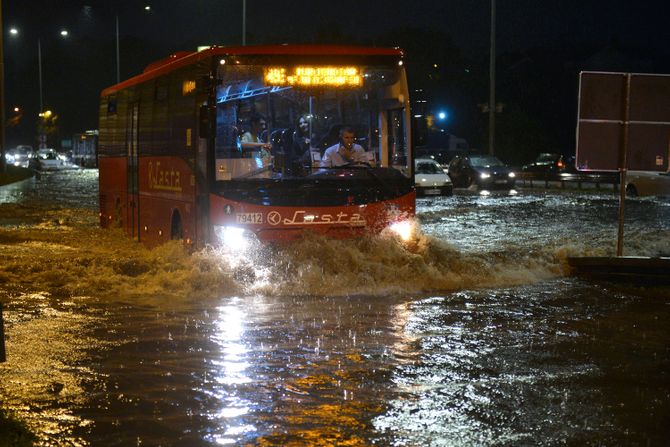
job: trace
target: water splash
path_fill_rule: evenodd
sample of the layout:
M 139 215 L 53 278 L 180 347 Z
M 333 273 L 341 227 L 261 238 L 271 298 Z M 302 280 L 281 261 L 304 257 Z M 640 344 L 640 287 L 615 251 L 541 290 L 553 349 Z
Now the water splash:
M 275 246 L 253 245 L 247 252 L 232 254 L 212 246 L 189 255 L 178 242 L 171 242 L 150 250 L 133 241 L 117 230 L 102 230 L 97 225 L 97 216 L 93 211 L 65 208 L 46 212 L 36 224 L 7 225 L 0 228 L 0 289 L 7 294 L 47 292 L 55 296 L 123 296 L 130 297 L 153 296 L 231 296 L 239 294 L 344 296 L 357 294 L 376 295 L 456 290 L 477 287 L 495 287 L 536 282 L 565 274 L 565 257 L 576 255 L 611 255 L 614 249 L 610 230 L 591 232 L 588 238 L 578 239 L 557 231 L 555 239 L 542 238 L 518 240 L 512 237 L 501 244 L 464 249 L 432 234 L 418 233 L 407 242 L 388 234 L 354 240 L 334 240 L 312 235 L 291 245 Z M 670 231 L 666 229 L 633 229 L 627 237 L 628 254 L 655 255 L 670 253 Z M 453 228 L 443 228 L 443 232 L 452 232 Z

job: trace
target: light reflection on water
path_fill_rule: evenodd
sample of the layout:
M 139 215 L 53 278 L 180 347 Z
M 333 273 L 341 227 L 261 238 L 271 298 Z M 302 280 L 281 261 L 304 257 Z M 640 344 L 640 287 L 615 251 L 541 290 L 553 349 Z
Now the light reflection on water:
M 225 420 L 224 425 L 226 429 L 224 435 L 212 435 L 213 440 L 218 444 L 234 444 L 240 435 L 247 436 L 256 429 L 250 424 L 237 424 L 233 421 L 242 416 L 246 415 L 249 411 L 251 403 L 235 395 L 235 386 L 249 383 L 253 380 L 247 376 L 247 370 L 250 365 L 247 359 L 248 351 L 244 344 L 245 321 L 244 304 L 242 300 L 236 297 L 227 305 L 218 307 L 219 317 L 215 324 L 215 331 L 211 339 L 220 346 L 222 359 L 212 361 L 212 365 L 216 367 L 216 373 L 215 382 L 225 388 L 213 396 L 220 400 L 221 409 L 212 416 L 215 422 L 218 417 Z
M 418 212 L 424 234 L 405 248 L 390 240 L 340 241 L 309 240 L 285 249 L 260 250 L 244 260 L 213 249 L 187 256 L 174 244 L 148 251 L 118 234 L 97 229 L 97 215 L 82 190 L 97 195 L 93 174 L 77 172 L 45 178 L 45 187 L 57 178 L 61 194 L 40 186 L 9 194 L 17 200 L 0 203 L 0 299 L 5 303 L 8 363 L 0 365 L 1 402 L 30 423 L 45 446 L 208 445 L 352 445 L 438 446 L 502 445 L 662 445 L 670 434 L 666 425 L 670 409 L 667 373 L 670 362 L 670 290 L 592 283 L 564 276 L 562 264 L 567 254 L 612 253 L 616 228 L 616 197 L 605 193 L 521 192 L 515 196 L 471 195 L 419 200 Z M 644 199 L 628 202 L 626 249 L 632 254 L 670 254 L 670 201 Z
M 396 380 L 400 387 L 411 387 L 412 399 L 396 400 L 386 414 L 376 419 L 376 426 L 381 430 L 391 428 L 397 436 L 396 445 L 528 445 L 615 445 L 656 443 L 660 433 L 668 434 L 657 421 L 649 423 L 635 413 L 643 403 L 630 395 L 644 396 L 664 381 L 653 372 L 667 359 L 668 332 L 657 323 L 668 319 L 667 306 L 648 305 L 647 299 L 668 300 L 668 290 L 655 290 L 642 297 L 614 288 L 596 289 L 580 281 L 562 280 L 547 284 L 495 291 L 471 291 L 413 302 L 414 314 L 407 330 L 421 339 L 422 362 L 399 368 Z M 648 414 L 669 414 L 668 393 L 663 390 Z M 644 359 L 624 373 L 629 357 L 636 350 Z M 630 318 L 632 333 L 622 323 L 621 318 Z M 634 433 L 623 431 L 621 426 L 635 426 Z M 440 424 L 425 424 L 432 418 L 439 420 Z M 623 379 L 627 389 L 621 389 Z

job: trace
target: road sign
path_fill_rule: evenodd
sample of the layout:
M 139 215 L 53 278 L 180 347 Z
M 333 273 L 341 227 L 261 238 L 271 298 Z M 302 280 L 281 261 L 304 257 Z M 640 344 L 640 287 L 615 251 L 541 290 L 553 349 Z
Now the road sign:
M 621 170 L 669 171 L 668 159 L 670 155 L 670 75 L 596 72 L 581 72 L 580 78 L 576 162 L 579 169 L 586 170 Z

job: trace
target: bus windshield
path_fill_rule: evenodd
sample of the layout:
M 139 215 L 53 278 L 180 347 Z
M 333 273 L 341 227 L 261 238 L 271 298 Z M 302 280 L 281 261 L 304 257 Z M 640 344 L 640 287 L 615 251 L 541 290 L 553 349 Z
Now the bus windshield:
M 282 72 L 272 72 L 267 65 L 230 65 L 220 65 L 218 72 L 219 85 L 216 94 L 216 129 L 215 144 L 217 181 L 266 178 L 296 178 L 308 176 L 321 170 L 322 158 L 326 149 L 339 143 L 340 132 L 344 127 L 354 132 L 355 144 L 362 148 L 367 166 L 395 168 L 406 176 L 410 175 L 410 160 L 406 113 L 406 80 L 401 67 L 356 67 L 350 73 L 335 68 L 313 69 L 307 72 L 310 77 L 299 82 Z

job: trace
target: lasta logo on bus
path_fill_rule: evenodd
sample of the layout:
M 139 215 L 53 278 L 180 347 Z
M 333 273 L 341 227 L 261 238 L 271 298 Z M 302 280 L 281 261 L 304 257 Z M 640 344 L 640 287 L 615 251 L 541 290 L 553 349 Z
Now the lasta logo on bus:
M 172 169 L 166 170 L 168 169 L 161 169 L 161 162 L 156 162 L 154 167 L 154 162 L 148 162 L 148 176 L 149 188 L 153 189 L 178 192 L 182 191 L 180 171 Z
M 279 67 L 270 67 L 265 70 L 264 77 L 266 84 L 277 86 L 321 86 L 344 87 L 359 87 L 363 85 L 363 79 L 358 68 L 350 66 L 299 66 L 291 68 Z
M 339 224 L 359 227 L 360 226 L 365 226 L 365 221 L 359 213 L 347 213 L 341 212 L 337 214 L 320 214 L 322 215 L 309 214 L 303 210 L 296 210 L 291 217 L 283 217 L 281 213 L 277 211 L 271 211 L 267 213 L 266 219 L 267 223 L 274 226 L 281 225 L 289 226 L 294 225 L 320 225 Z M 240 224 L 263 224 L 263 213 L 236 213 L 236 222 Z

